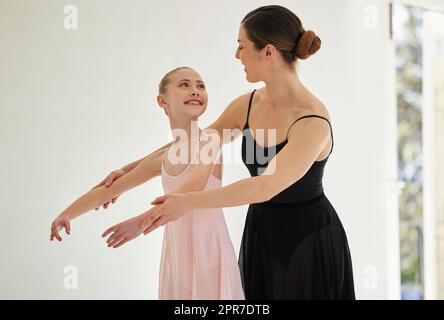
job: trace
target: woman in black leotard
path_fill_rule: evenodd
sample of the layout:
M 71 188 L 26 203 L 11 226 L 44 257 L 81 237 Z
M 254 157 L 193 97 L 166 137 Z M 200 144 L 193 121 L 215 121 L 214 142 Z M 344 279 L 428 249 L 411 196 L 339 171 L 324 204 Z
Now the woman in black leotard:
M 152 204 L 160 204 L 146 212 L 145 234 L 158 227 L 180 217 L 190 209 L 201 208 L 229 207 L 249 204 L 239 258 L 239 262 L 246 299 L 355 299 L 352 266 L 346 235 L 337 213 L 324 193 L 322 182 L 324 168 L 333 149 L 333 133 L 326 107 L 299 81 L 295 65 L 298 59 L 305 59 L 315 53 L 320 47 L 320 39 L 312 30 L 305 31 L 298 17 L 287 9 L 280 6 L 265 6 L 248 13 L 242 22 L 239 31 L 239 46 L 235 54 L 245 67 L 246 77 L 249 82 L 265 81 L 265 87 L 235 99 L 226 109 L 217 121 L 210 126 L 221 134 L 224 129 L 243 129 L 242 158 L 252 176 L 218 189 L 168 194 L 156 199 Z M 259 139 L 257 128 L 275 129 L 277 144 L 265 143 Z
M 313 117 L 324 119 L 330 125 L 331 149 L 326 158 L 313 163 L 303 177 L 267 201 L 249 205 L 239 258 L 239 262 L 246 299 L 354 299 L 353 274 L 347 240 L 341 223 L 333 207 L 323 192 L 322 180 L 324 168 L 333 148 L 333 134 L 329 120 L 319 115 L 306 115 L 295 120 L 292 125 L 303 119 Z M 256 153 L 273 158 L 287 143 L 287 139 L 272 147 L 264 148 L 257 144 L 249 129 L 249 118 L 254 92 L 250 99 L 242 144 L 242 158 L 252 177 L 258 175 L 266 165 L 258 163 Z M 246 160 L 249 145 L 253 145 L 254 161 L 250 164 Z

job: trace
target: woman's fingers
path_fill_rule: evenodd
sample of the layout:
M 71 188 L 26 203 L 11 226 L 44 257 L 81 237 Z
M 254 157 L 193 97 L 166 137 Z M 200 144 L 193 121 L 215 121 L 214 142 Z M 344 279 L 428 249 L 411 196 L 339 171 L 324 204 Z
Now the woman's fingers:
M 98 184 L 93 188 L 93 189 L 103 185 L 106 187 L 109 187 L 113 182 L 115 180 L 121 176 L 125 174 L 125 171 L 121 170 L 116 170 L 112 172 L 104 179 Z
M 104 185 L 104 184 L 106 180 L 106 178 L 104 179 L 91 189 L 92 190 L 101 186 Z
M 103 185 L 106 187 L 108 187 L 112 185 L 113 181 L 120 177 L 122 174 L 115 172 L 110 173 L 107 177 L 94 187 L 92 189 L 99 187 Z M 115 203 L 118 197 L 116 197 L 102 205 L 104 209 L 107 209 L 110 203 Z M 95 209 L 95 210 L 99 210 L 100 206 L 96 208 Z
M 113 181 L 117 179 L 126 173 L 122 170 L 118 170 L 113 172 L 106 178 L 105 187 L 110 187 L 108 186 L 112 185 Z
M 160 226 L 164 226 L 165 224 L 169 222 L 169 219 L 165 219 L 167 218 L 163 219 L 163 220 L 159 222 Z
M 113 198 L 111 201 L 106 202 L 103 206 L 104 209 L 107 209 L 111 202 L 113 205 L 116 201 L 118 197 Z
M 112 183 L 114 179 L 114 173 L 111 173 L 106 179 L 105 183 L 105 187 L 109 187 Z

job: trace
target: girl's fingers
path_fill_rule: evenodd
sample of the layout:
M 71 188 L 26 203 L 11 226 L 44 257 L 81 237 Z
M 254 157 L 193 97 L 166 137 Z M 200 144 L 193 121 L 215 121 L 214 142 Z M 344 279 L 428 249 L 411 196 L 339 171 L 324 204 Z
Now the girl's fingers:
M 65 223 L 65 229 L 67 234 L 70 235 L 70 222 L 67 220 Z
M 50 241 L 52 241 L 54 237 L 54 223 L 52 223 L 51 228 Z
M 160 217 L 154 221 L 149 228 L 148 228 L 144 231 L 144 235 L 146 235 L 157 228 L 159 226 L 158 223 L 162 218 Z
M 108 244 L 118 237 L 122 235 L 122 233 L 120 233 L 116 232 L 112 234 L 107 240 L 107 242 Z
M 164 216 L 161 217 L 156 221 L 154 225 L 154 229 L 158 228 L 158 227 L 162 226 L 167 222 L 167 218 Z
M 58 229 L 57 227 L 57 237 L 59 241 L 62 241 L 61 234 L 60 236 L 60 231 L 62 228 L 60 225 Z
M 158 206 L 157 208 L 150 209 L 152 210 L 154 209 L 154 211 L 149 214 L 142 222 L 142 228 L 145 229 L 152 225 L 161 215 L 162 217 L 162 211 Z
M 128 238 L 124 238 L 122 241 L 117 244 L 113 246 L 113 248 L 117 248 L 121 246 L 130 240 Z
M 54 236 L 57 240 L 61 241 L 62 240 L 59 233 L 59 227 L 57 222 L 55 225 L 54 223 L 53 232 Z
M 108 247 L 111 247 L 115 245 L 119 242 L 125 238 L 125 234 L 122 234 L 118 236 L 113 239 L 108 245 Z
M 150 227 L 146 229 L 143 233 L 145 234 L 143 235 L 146 235 L 155 229 L 154 226 L 155 225 L 151 225 Z
M 112 233 L 114 234 L 110 235 L 106 241 L 107 245 L 108 244 L 115 238 L 116 234 L 117 233 Z
M 115 227 L 116 226 L 113 226 L 111 227 L 105 231 L 102 235 L 102 237 L 105 237 L 109 234 L 114 231 Z
M 155 216 L 151 215 L 150 216 L 146 218 L 142 221 L 141 228 L 144 230 L 149 229 L 147 228 L 151 227 L 158 217 L 153 217 Z M 144 233 L 145 235 L 145 232 Z

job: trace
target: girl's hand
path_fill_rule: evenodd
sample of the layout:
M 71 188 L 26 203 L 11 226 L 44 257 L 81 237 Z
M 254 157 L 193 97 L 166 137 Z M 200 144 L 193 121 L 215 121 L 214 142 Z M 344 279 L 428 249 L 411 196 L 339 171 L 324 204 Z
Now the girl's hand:
M 60 230 L 64 228 L 67 234 L 70 235 L 70 222 L 68 218 L 63 217 L 59 216 L 53 222 L 51 226 L 51 230 L 50 241 L 51 241 L 55 238 L 60 241 L 62 241 L 62 239 L 59 233 Z
M 126 220 L 118 224 L 111 227 L 102 234 L 102 237 L 106 237 L 109 234 L 111 234 L 107 241 L 108 247 L 118 248 L 127 242 L 135 238 L 140 235 L 144 231 L 141 227 L 141 221 L 143 216 L 141 215 L 136 217 Z
M 151 209 L 146 213 L 144 214 L 144 218 L 142 222 L 142 226 L 144 235 L 145 235 L 157 228 L 164 225 L 169 222 L 176 220 L 183 216 L 189 210 L 193 208 L 185 193 L 172 193 L 157 198 L 150 204 L 157 205 L 157 206 Z
M 127 173 L 124 170 L 120 169 L 112 171 L 104 180 L 103 180 L 98 184 L 91 189 L 91 190 L 99 187 L 102 186 L 108 187 L 112 185 L 113 182 Z M 104 210 L 105 209 L 109 206 L 110 202 L 109 201 L 104 204 L 103 205 Z M 119 196 L 117 196 L 111 200 L 111 203 L 114 204 Z M 95 210 L 96 210 L 100 209 L 99 208 L 98 206 Z

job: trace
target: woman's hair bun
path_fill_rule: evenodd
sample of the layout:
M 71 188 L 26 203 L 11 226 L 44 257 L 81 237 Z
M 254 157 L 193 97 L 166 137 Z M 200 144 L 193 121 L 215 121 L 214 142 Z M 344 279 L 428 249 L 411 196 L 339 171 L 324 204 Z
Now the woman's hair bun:
M 320 48 L 321 44 L 321 40 L 312 30 L 308 30 L 303 33 L 303 34 L 299 40 L 296 47 L 295 56 L 296 57 L 300 59 L 306 59 L 310 56 L 317 52 Z

